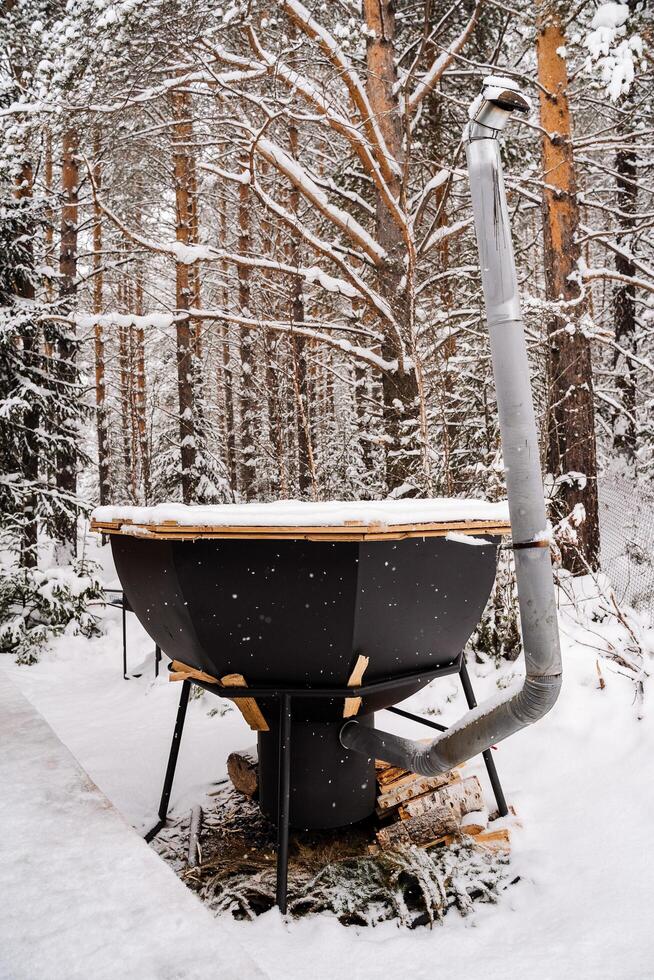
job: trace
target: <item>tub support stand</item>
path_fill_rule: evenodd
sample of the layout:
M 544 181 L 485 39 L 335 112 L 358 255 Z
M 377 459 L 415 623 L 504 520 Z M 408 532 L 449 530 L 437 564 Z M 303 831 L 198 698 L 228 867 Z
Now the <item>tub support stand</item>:
M 358 697 L 388 688 L 389 681 L 371 681 L 354 688 L 349 686 L 330 689 L 297 689 L 271 688 L 267 689 L 227 688 L 200 679 L 203 673 L 196 671 L 197 677 L 188 677 L 182 681 L 182 688 L 158 813 L 159 820 L 145 836 L 146 842 L 151 842 L 165 825 L 192 684 L 224 697 L 236 700 L 255 695 L 274 698 L 279 702 L 278 769 L 279 776 L 277 822 L 276 903 L 283 915 L 287 913 L 288 852 L 289 842 L 292 701 L 294 696 L 301 698 L 326 697 L 344 698 L 355 692 Z M 477 706 L 463 654 L 460 654 L 452 664 L 413 675 L 426 681 L 458 673 L 469 708 Z M 490 748 L 482 753 L 500 816 L 507 815 L 508 809 L 494 762 Z M 384 709 L 440 732 L 447 731 L 446 726 L 393 706 Z M 179 665 L 174 660 L 169 669 Z
M 492 754 L 492 748 L 487 748 L 482 755 L 498 810 L 498 815 L 502 817 L 507 815 L 509 810 Z M 462 655 L 459 674 L 465 698 L 469 709 L 477 708 L 477 702 L 465 661 Z M 448 731 L 446 726 L 413 714 L 395 706 L 391 706 L 385 710 L 440 732 Z
M 145 836 L 145 840 L 149 843 L 158 833 L 165 826 L 174 777 L 184 726 L 192 682 L 185 679 L 182 684 L 182 689 L 178 707 L 174 731 L 164 781 L 161 799 L 158 811 L 159 821 Z
M 292 714 L 290 694 L 284 694 L 280 701 L 279 741 L 278 745 L 279 763 L 278 818 L 277 823 L 278 831 L 277 860 L 276 903 L 282 914 L 286 914 L 287 908 L 288 849 L 289 837 L 290 791 L 290 764 L 291 722 Z
M 508 808 L 492 754 L 492 747 L 483 751 L 482 755 L 493 792 L 497 804 L 499 816 L 502 817 L 508 814 Z M 475 697 L 467 667 L 464 658 L 461 665 L 460 677 L 467 704 L 469 709 L 477 708 L 477 701 Z

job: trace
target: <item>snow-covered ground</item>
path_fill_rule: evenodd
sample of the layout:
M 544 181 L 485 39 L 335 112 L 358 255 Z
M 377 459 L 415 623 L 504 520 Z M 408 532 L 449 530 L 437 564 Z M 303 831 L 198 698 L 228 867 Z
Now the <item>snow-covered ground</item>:
M 346 975 L 352 980 L 409 975 L 415 980 L 523 977 L 527 980 L 604 980 L 649 980 L 654 974 L 654 936 L 650 927 L 654 862 L 650 839 L 650 821 L 654 808 L 654 785 L 648 774 L 654 754 L 654 719 L 646 681 L 644 700 L 637 698 L 633 676 L 624 665 L 600 656 L 597 648 L 617 650 L 626 663 L 631 656 L 629 631 L 613 620 L 580 624 L 565 611 L 561 617 L 565 678 L 559 703 L 543 721 L 500 745 L 494 755 L 508 798 L 517 810 L 524 829 L 513 834 L 512 866 L 521 881 L 507 890 L 497 906 L 480 906 L 465 919 L 451 912 L 438 927 L 407 932 L 389 923 L 372 930 L 345 928 L 328 915 L 286 923 L 275 909 L 249 924 L 222 917 L 220 927 L 245 947 L 272 980 L 327 980 Z M 154 823 L 180 687 L 153 677 L 153 645 L 131 615 L 129 619 L 130 669 L 143 669 L 140 679 L 122 680 L 120 611 L 107 609 L 103 638 L 61 637 L 33 667 L 18 667 L 7 657 L 0 664 L 127 820 L 141 832 Z M 181 813 L 202 800 L 212 783 L 224 777 L 227 752 L 251 744 L 252 736 L 236 711 L 207 694 L 190 703 L 172 801 L 173 810 Z M 421 692 L 405 705 L 418 712 L 438 710 L 442 721 L 452 722 L 466 710 L 456 679 L 444 679 Z M 510 684 L 513 666 L 470 665 L 479 699 L 497 693 L 497 681 Z M 422 737 L 425 730 L 384 712 L 377 722 L 390 730 Z M 629 625 L 641 643 L 654 646 L 652 634 L 642 620 Z M 63 962 L 47 975 L 30 980 L 56 980 L 68 976 Z M 35 813 L 29 833 L 36 833 L 43 814 Z M 124 977 L 117 952 L 115 978 Z M 166 909 L 161 909 L 160 929 L 166 930 Z M 482 768 L 478 767 L 491 803 L 491 795 Z M 599 688 L 598 660 L 606 687 Z M 35 894 L 44 885 L 35 875 Z M 220 975 L 219 963 L 207 978 Z M 0 951 L 4 923 L 0 916 Z M 160 941 L 155 930 L 149 941 Z

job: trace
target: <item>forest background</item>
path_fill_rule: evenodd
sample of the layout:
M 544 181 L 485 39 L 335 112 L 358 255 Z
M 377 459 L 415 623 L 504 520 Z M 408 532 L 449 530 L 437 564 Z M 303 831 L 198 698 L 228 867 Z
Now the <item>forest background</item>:
M 85 554 L 85 517 L 95 503 L 224 502 L 294 498 L 320 500 L 417 496 L 504 497 L 503 468 L 462 138 L 470 105 L 488 74 L 509 77 L 532 99 L 532 111 L 513 126 L 503 151 L 557 562 L 564 575 L 595 574 L 601 559 L 598 488 L 603 480 L 646 490 L 654 469 L 654 262 L 652 21 L 644 3 L 455 2 L 364 0 L 191 3 L 180 0 L 3 0 L 0 4 L 0 404 L 0 648 L 29 661 L 40 643 L 72 621 L 84 633 L 97 628 L 87 608 L 102 592 Z M 485 647 L 515 657 L 518 646 L 510 570 L 504 558 Z

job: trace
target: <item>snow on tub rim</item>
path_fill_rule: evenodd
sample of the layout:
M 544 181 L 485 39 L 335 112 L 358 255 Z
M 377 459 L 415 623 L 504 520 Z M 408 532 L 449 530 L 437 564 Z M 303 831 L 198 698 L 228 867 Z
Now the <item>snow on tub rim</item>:
M 121 506 L 105 506 L 94 509 L 90 529 L 109 534 L 126 534 L 163 537 L 300 537 L 345 540 L 366 540 L 428 536 L 445 536 L 453 531 L 459 534 L 507 534 L 510 528 L 507 502 L 492 503 L 484 500 L 464 498 L 414 498 L 402 500 L 309 502 L 292 500 L 261 503 L 206 505 L 190 505 L 166 503 L 151 507 Z

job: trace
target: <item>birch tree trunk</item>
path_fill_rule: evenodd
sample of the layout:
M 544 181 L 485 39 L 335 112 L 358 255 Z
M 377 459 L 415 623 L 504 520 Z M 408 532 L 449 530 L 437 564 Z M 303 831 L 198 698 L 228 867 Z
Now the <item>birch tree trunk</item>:
M 590 344 L 581 327 L 582 306 L 576 303 L 550 317 L 548 324 L 548 381 L 549 391 L 547 453 L 547 468 L 559 483 L 559 517 L 566 517 L 581 505 L 585 516 L 577 528 L 577 543 L 562 547 L 564 566 L 573 573 L 582 573 L 598 566 L 599 542 L 596 447 L 594 421 L 593 384 Z M 578 298 L 578 287 L 569 278 L 576 269 L 580 251 L 575 237 L 579 222 L 566 63 L 558 52 L 566 45 L 561 11 L 556 0 L 540 0 L 538 7 L 537 51 L 541 124 L 543 128 L 542 149 L 545 188 L 543 219 L 547 299 L 553 302 L 571 303 Z

